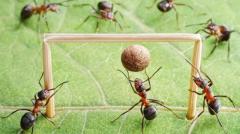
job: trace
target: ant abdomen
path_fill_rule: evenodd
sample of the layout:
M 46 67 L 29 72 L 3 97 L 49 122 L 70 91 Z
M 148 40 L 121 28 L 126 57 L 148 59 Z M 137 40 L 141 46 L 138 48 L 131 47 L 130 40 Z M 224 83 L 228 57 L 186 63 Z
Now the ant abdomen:
M 110 10 L 111 11 L 113 7 L 112 3 L 111 3 L 107 1 L 102 1 L 98 3 L 98 9 L 101 10 Z
M 149 105 L 145 107 L 143 111 L 144 117 L 148 120 L 152 120 L 157 116 L 157 112 L 156 108 L 152 105 Z
M 22 8 L 21 13 L 21 21 L 24 21 L 32 16 L 33 14 L 32 9 L 33 11 L 33 5 L 29 4 L 27 5 L 26 5 Z
M 160 11 L 164 12 L 167 12 L 171 10 L 173 8 L 171 4 L 166 0 L 162 0 L 164 1 L 160 1 L 157 5 L 157 7 Z
M 22 129 L 25 130 L 27 130 L 33 126 L 36 119 L 34 115 L 33 116 L 32 112 L 28 112 L 26 113 L 22 116 L 20 124 Z
M 219 101 L 220 100 L 216 99 L 215 100 L 209 103 L 208 104 L 208 109 L 210 114 L 213 115 L 214 115 L 218 113 L 221 106 Z

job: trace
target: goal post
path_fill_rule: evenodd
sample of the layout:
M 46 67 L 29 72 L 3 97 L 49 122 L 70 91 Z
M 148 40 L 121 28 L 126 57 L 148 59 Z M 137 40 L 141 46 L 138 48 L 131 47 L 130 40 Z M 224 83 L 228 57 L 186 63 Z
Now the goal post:
M 192 64 L 198 69 L 200 69 L 202 49 L 202 43 L 201 36 L 198 34 L 180 33 L 152 33 L 130 34 L 75 34 L 55 33 L 48 33 L 43 35 L 43 61 L 44 81 L 45 89 L 49 89 L 53 88 L 52 62 L 51 50 L 50 45 L 51 47 L 51 43 L 59 42 L 63 43 L 64 42 L 99 42 L 154 42 L 189 42 L 193 42 L 194 45 L 192 59 Z M 197 94 L 193 93 L 194 92 L 189 92 L 188 107 L 186 118 L 190 120 L 194 118 L 196 113 Z M 55 116 L 55 110 L 54 97 L 52 97 L 47 105 L 46 110 L 46 115 L 51 118 Z M 189 84 L 191 90 L 193 91 L 197 91 L 197 87 L 194 83 L 192 79 L 192 76 L 198 76 L 196 69 L 195 70 L 193 66 L 191 70 L 190 86 Z M 53 91 L 51 91 L 52 95 Z

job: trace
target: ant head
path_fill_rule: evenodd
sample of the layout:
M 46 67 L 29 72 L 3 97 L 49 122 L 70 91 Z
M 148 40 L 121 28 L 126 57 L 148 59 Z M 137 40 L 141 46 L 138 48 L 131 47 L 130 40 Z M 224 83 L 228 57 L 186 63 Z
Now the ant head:
M 138 92 L 142 92 L 144 90 L 143 85 L 143 81 L 141 79 L 137 78 L 134 80 L 134 86 L 137 91 Z
M 37 94 L 37 95 L 39 99 L 39 100 L 43 101 L 43 100 L 47 99 L 48 96 L 50 96 L 50 94 L 48 90 L 42 89 L 44 90 L 39 91 Z
M 212 30 L 214 30 L 215 29 L 217 25 L 215 23 L 211 22 L 207 25 L 207 29 Z
M 143 111 L 144 115 L 144 117 L 148 120 L 152 120 L 157 116 L 157 112 L 156 107 L 153 106 L 153 105 L 149 105 L 145 107 Z
M 108 1 L 100 1 L 98 4 L 98 9 L 101 10 L 102 10 L 110 12 L 113 10 L 113 4 Z
M 54 12 L 58 12 L 59 10 L 59 5 L 57 4 L 51 3 L 53 4 L 48 4 L 47 7 L 50 11 Z
M 202 89 L 203 89 L 207 86 L 207 82 L 203 79 L 201 77 L 197 77 L 193 76 L 193 79 L 196 85 Z

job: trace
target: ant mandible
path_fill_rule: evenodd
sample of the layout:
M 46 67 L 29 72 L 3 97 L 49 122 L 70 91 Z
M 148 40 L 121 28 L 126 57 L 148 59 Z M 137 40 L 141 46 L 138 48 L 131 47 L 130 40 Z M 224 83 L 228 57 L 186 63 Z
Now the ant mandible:
M 50 11 L 53 12 L 57 13 L 59 10 L 59 6 L 65 6 L 64 3 L 69 2 L 74 0 L 68 0 L 56 3 L 49 3 L 47 4 L 46 0 L 44 0 L 43 4 L 39 5 L 38 4 L 36 0 L 34 0 L 34 5 L 30 4 L 25 5 L 22 9 L 21 11 L 20 18 L 20 22 L 23 22 L 27 20 L 33 15 L 38 14 L 38 22 L 40 21 L 41 17 L 45 19 L 44 20 L 49 31 L 50 31 L 50 30 L 47 19 L 46 18 L 46 13 Z
M 114 25 L 118 24 L 118 25 L 121 30 L 123 29 L 121 25 L 118 21 L 116 17 L 117 13 L 119 13 L 122 18 L 123 16 L 118 10 L 114 11 L 114 4 L 113 4 L 108 1 L 100 1 L 99 3 L 98 1 L 97 7 L 96 9 L 93 5 L 89 4 L 84 4 L 76 5 L 74 6 L 82 7 L 89 6 L 94 10 L 94 14 L 90 15 L 87 16 L 84 20 L 78 27 L 80 27 L 86 22 L 87 22 L 90 17 L 95 17 L 93 18 L 99 19 L 112 21 L 116 24 Z M 96 27 L 95 31 L 98 32 L 99 30 L 99 21 L 97 21 Z M 120 3 L 116 3 L 117 5 L 121 5 Z
M 230 53 L 230 44 L 229 40 L 231 35 L 231 33 L 236 32 L 238 31 L 228 29 L 226 26 L 222 25 L 218 25 L 213 22 L 212 19 L 207 20 L 205 23 L 194 24 L 188 25 L 185 27 L 200 25 L 205 25 L 204 27 L 196 31 L 195 33 L 198 33 L 202 31 L 203 32 L 209 34 L 205 37 L 206 39 L 212 36 L 214 36 L 216 41 L 215 40 L 215 44 L 213 48 L 207 57 L 210 57 L 212 55 L 216 48 L 219 44 L 220 43 L 226 41 L 228 42 L 228 50 L 227 57 L 229 61 Z
M 120 117 L 130 111 L 136 106 L 141 103 L 140 111 L 143 117 L 142 118 L 142 124 L 141 122 L 142 128 L 142 134 L 144 131 L 144 119 L 149 120 L 153 120 L 157 115 L 157 110 L 155 106 L 150 103 L 154 103 L 157 104 L 161 106 L 162 106 L 173 113 L 176 117 L 181 119 L 183 118 L 179 117 L 175 112 L 174 113 L 171 109 L 164 105 L 164 103 L 158 100 L 152 99 L 148 99 L 147 96 L 147 92 L 151 90 L 151 84 L 150 79 L 162 68 L 160 67 L 152 74 L 153 75 L 149 77 L 146 71 L 145 69 L 145 71 L 146 77 L 147 75 L 147 79 L 145 80 L 144 81 L 138 78 L 137 77 L 134 81 L 130 79 L 129 73 L 127 70 L 127 76 L 123 71 L 119 70 L 118 71 L 120 72 L 126 77 L 134 93 L 140 96 L 141 98 L 139 101 L 126 111 L 124 112 L 115 119 L 112 122 L 112 123 L 119 119 Z M 145 82 L 148 82 L 149 86 L 149 88 L 146 88 L 144 85 Z M 134 83 L 134 88 L 132 84 L 132 83 Z
M 174 10 L 176 14 L 176 18 L 178 24 L 179 22 L 179 16 L 178 12 L 176 8 L 176 6 L 185 6 L 191 9 L 194 9 L 189 5 L 181 3 L 177 3 L 173 1 L 175 0 L 163 0 L 159 2 L 158 1 L 157 6 L 158 10 L 164 13 L 168 12 L 172 9 L 174 9 Z M 158 0 L 154 0 L 153 4 L 152 5 L 147 8 L 149 8 L 153 7 L 153 6 L 157 1 Z
M 32 111 L 31 109 L 22 108 L 24 109 L 18 109 L 14 111 L 8 115 L 4 117 L 1 117 L 2 119 L 10 117 L 10 116 L 19 111 L 29 111 L 23 115 L 20 122 L 21 130 L 22 132 L 27 130 L 31 128 L 32 128 L 31 134 L 33 134 L 35 121 L 36 121 L 39 116 L 39 113 L 47 120 L 55 126 L 56 126 L 55 123 L 47 118 L 44 113 L 41 112 L 41 107 L 45 107 L 49 102 L 50 99 L 56 94 L 58 90 L 55 92 L 50 96 L 49 96 L 50 94 L 41 90 L 42 91 L 38 92 L 38 99 L 36 95 L 34 97 L 34 102 L 32 98 L 33 107 Z M 59 86 L 60 88 L 64 85 L 63 84 L 67 83 L 67 81 L 60 84 L 56 87 L 52 89 L 53 90 L 57 89 Z M 39 81 L 40 85 L 41 85 L 40 81 L 43 75 L 43 73 Z M 43 102 L 46 98 L 47 99 L 46 103 Z M 43 99 L 44 97 L 45 99 Z M 50 90 L 48 91 L 49 92 Z
M 220 110 L 221 105 L 219 99 L 217 98 L 227 98 L 232 104 L 235 109 L 235 105 L 232 99 L 229 97 L 225 95 L 214 95 L 212 90 L 211 87 L 213 84 L 213 82 L 207 74 L 202 71 L 200 72 L 195 66 L 193 66 L 191 62 L 186 59 L 185 59 L 197 72 L 199 76 L 200 77 L 192 76 L 193 80 L 198 87 L 202 89 L 202 91 L 201 93 L 196 91 L 189 90 L 189 91 L 197 94 L 198 95 L 204 95 L 203 104 L 203 109 L 192 122 L 191 125 L 193 125 L 196 120 L 204 113 L 205 109 L 205 103 L 207 103 L 209 113 L 212 115 L 215 115 L 219 124 L 225 133 L 226 133 L 225 129 L 224 129 L 222 124 L 217 114 Z M 208 79 L 206 80 L 202 78 L 201 73 Z

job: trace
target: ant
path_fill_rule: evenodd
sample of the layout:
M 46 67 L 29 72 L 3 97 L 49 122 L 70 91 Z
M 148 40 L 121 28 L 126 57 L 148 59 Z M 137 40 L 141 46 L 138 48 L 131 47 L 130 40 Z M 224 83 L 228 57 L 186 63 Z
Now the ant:
M 113 21 L 115 23 L 115 27 L 117 23 L 118 25 L 121 30 L 123 29 L 121 25 L 118 21 L 116 17 L 116 16 L 118 12 L 123 19 L 123 16 L 118 10 L 114 11 L 114 4 L 113 4 L 108 1 L 100 1 L 99 3 L 98 1 L 97 7 L 96 9 L 93 5 L 89 4 L 84 4 L 76 5 L 74 6 L 82 7 L 89 6 L 94 10 L 94 14 L 90 15 L 87 16 L 84 20 L 78 27 L 80 27 L 86 22 L 87 22 L 90 17 L 95 17 L 93 18 L 99 19 Z M 99 31 L 99 21 L 97 21 L 95 32 Z M 121 5 L 120 3 L 116 3 L 117 5 Z
M 198 87 L 202 89 L 202 91 L 201 93 L 196 91 L 189 90 L 189 91 L 197 94 L 198 95 L 204 95 L 203 104 L 203 109 L 192 122 L 191 125 L 204 113 L 205 109 L 205 103 L 207 103 L 209 113 L 212 115 L 215 115 L 219 124 L 225 133 L 226 133 L 220 120 L 219 119 L 218 115 L 217 115 L 220 110 L 221 105 L 219 99 L 217 98 L 227 98 L 232 104 L 235 109 L 235 105 L 232 99 L 229 97 L 225 95 L 214 95 L 212 90 L 211 88 L 213 84 L 213 82 L 207 74 L 202 71 L 201 72 L 194 66 L 193 66 L 191 62 L 186 59 L 185 59 L 197 72 L 199 76 L 200 77 L 192 76 L 193 80 Z M 207 78 L 207 80 L 202 78 L 201 73 Z
M 159 2 L 158 1 L 157 6 L 158 10 L 164 13 L 168 12 L 172 9 L 175 11 L 176 15 L 177 24 L 179 21 L 179 15 L 177 9 L 176 11 L 176 6 L 185 6 L 193 10 L 193 8 L 189 5 L 181 3 L 177 3 L 173 1 L 175 0 L 163 0 Z M 153 7 L 153 6 L 157 1 L 158 0 L 154 0 L 153 4 L 152 5 L 147 8 L 149 8 Z
M 30 4 L 25 5 L 22 9 L 21 11 L 20 18 L 20 22 L 24 22 L 34 15 L 37 14 L 38 14 L 38 22 L 40 21 L 41 17 L 43 17 L 45 22 L 49 32 L 50 30 L 47 20 L 46 16 L 47 12 L 53 12 L 57 13 L 59 10 L 59 6 L 65 6 L 64 3 L 69 2 L 74 0 L 68 0 L 56 3 L 49 3 L 47 4 L 46 0 L 44 0 L 43 4 L 39 5 L 38 5 L 36 0 L 34 0 L 34 5 Z
M 150 79 L 162 68 L 160 67 L 152 74 L 153 75 L 149 77 L 145 69 L 145 73 L 147 77 L 146 81 L 145 79 L 144 81 L 138 78 L 134 79 L 136 80 L 131 80 L 129 74 L 128 70 L 127 72 L 127 76 L 123 71 L 119 70 L 118 71 L 120 72 L 125 76 L 129 83 L 134 93 L 140 96 L 141 98 L 139 101 L 126 111 L 124 112 L 111 122 L 113 123 L 117 120 L 123 115 L 130 111 L 136 106 L 141 103 L 140 111 L 143 117 L 142 118 L 142 134 L 144 131 L 144 119 L 149 120 L 153 120 L 157 115 L 157 110 L 155 106 L 150 103 L 154 103 L 157 104 L 161 106 L 162 106 L 173 113 L 176 117 L 181 119 L 183 118 L 179 117 L 175 112 L 174 113 L 171 109 L 164 105 L 164 103 L 158 100 L 152 99 L 148 99 L 147 96 L 147 92 L 151 90 L 151 86 Z M 149 86 L 149 88 L 146 88 L 144 85 L 145 82 L 148 82 Z M 132 83 L 134 83 L 134 88 L 132 84 Z
M 38 99 L 36 95 L 35 95 L 34 99 L 34 103 L 32 98 L 33 107 L 32 111 L 31 109 L 22 108 L 24 109 L 18 109 L 14 111 L 8 115 L 4 117 L 1 117 L 2 119 L 10 117 L 10 116 L 19 111 L 28 111 L 22 117 L 20 123 L 21 128 L 21 132 L 22 134 L 24 130 L 25 131 L 31 128 L 32 128 L 31 134 L 33 134 L 34 126 L 35 122 L 39 116 L 39 113 L 47 120 L 55 126 L 56 126 L 55 123 L 47 118 L 44 113 L 42 113 L 40 109 L 41 107 L 45 107 L 49 102 L 50 99 L 56 94 L 58 90 L 55 92 L 50 96 L 48 95 L 50 94 L 46 92 L 42 92 L 44 91 L 42 89 L 39 93 L 38 91 Z M 67 83 L 67 81 L 60 84 L 56 87 L 50 90 L 58 89 L 56 88 L 60 87 L 60 89 L 63 85 L 63 84 Z M 45 104 L 43 102 L 47 97 L 47 100 Z M 43 96 L 46 95 L 47 95 L 49 96 Z M 43 75 L 42 73 L 42 75 L 41 78 Z M 44 95 L 43 94 L 41 93 L 44 93 Z M 45 99 L 43 99 L 44 97 Z
M 212 19 L 210 19 L 208 20 L 204 23 L 195 24 L 187 25 L 186 27 L 198 25 L 205 25 L 204 27 L 196 31 L 195 33 L 198 33 L 202 31 L 203 32 L 209 34 L 205 37 L 206 39 L 212 36 L 214 36 L 216 41 L 215 40 L 215 44 L 213 48 L 207 57 L 210 57 L 212 55 L 216 48 L 219 44 L 220 43 L 226 41 L 228 42 L 228 50 L 227 57 L 229 61 L 230 53 L 230 44 L 229 40 L 231 35 L 231 33 L 236 32 L 238 31 L 232 30 L 231 30 L 225 26 L 223 25 L 218 25 L 213 22 Z

